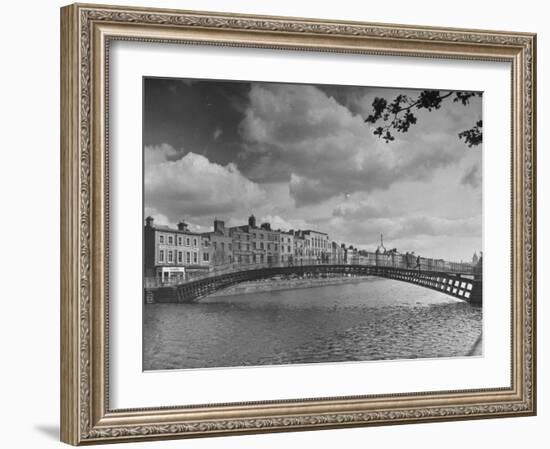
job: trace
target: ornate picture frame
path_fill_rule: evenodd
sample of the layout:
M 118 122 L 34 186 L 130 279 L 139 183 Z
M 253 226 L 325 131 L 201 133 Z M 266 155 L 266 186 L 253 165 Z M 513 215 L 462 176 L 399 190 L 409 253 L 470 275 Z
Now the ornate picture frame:
M 217 13 L 76 4 L 61 8 L 61 440 L 72 445 L 283 431 L 294 431 L 345 427 L 534 415 L 536 408 L 536 35 L 527 33 L 426 27 Z M 511 361 L 510 387 L 449 391 L 401 393 L 393 394 L 228 403 L 133 409 L 112 409 L 110 405 L 109 366 L 109 122 L 108 57 L 111 43 L 118 40 L 143 42 L 200 44 L 227 47 L 326 52 L 505 62 L 511 64 L 512 115 L 510 120 L 511 174 Z

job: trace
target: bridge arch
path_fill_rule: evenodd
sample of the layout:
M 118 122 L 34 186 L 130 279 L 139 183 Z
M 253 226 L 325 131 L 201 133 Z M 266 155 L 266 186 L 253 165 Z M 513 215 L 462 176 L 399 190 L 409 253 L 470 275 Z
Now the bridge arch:
M 374 276 L 402 281 L 434 290 L 468 302 L 474 305 L 482 305 L 482 284 L 480 275 L 438 271 L 428 271 L 416 269 L 385 266 L 341 264 L 317 264 L 315 265 L 266 267 L 238 270 L 188 281 L 177 285 L 160 287 L 146 291 L 146 299 L 150 302 L 165 302 L 188 303 L 196 302 L 216 292 L 243 282 L 265 279 L 283 275 L 297 275 L 344 274 L 367 276 Z

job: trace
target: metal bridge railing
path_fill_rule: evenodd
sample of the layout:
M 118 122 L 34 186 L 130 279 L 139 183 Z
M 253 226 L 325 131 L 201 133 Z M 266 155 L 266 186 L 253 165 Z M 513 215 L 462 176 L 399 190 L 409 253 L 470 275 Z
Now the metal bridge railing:
M 368 252 L 363 251 L 361 254 L 353 255 L 344 261 L 340 258 L 332 258 L 327 256 L 313 257 L 302 257 L 285 260 L 278 259 L 257 263 L 248 263 L 230 262 L 213 266 L 201 273 L 193 272 L 188 272 L 185 279 L 177 278 L 162 280 L 155 278 L 145 278 L 144 288 L 154 288 L 170 286 L 231 273 L 268 268 L 293 267 L 320 265 L 359 265 L 377 267 L 387 267 L 423 271 L 474 275 L 479 273 L 480 268 L 469 263 L 459 263 L 422 257 L 411 254 L 402 254 L 391 252 L 382 253 Z

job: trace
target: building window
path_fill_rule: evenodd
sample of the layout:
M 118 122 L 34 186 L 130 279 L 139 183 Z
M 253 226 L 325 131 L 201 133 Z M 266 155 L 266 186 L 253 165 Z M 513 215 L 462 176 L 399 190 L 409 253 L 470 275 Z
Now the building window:
M 232 245 L 230 242 L 228 245 L 228 250 L 231 251 L 232 251 Z
M 164 250 L 160 250 L 159 253 L 159 262 L 164 262 Z
M 186 245 L 189 246 L 190 246 L 190 238 L 186 238 Z
M 160 244 L 164 244 L 164 235 L 160 235 L 159 238 L 159 242 Z
M 186 252 L 186 260 L 187 264 L 190 264 L 190 253 L 188 252 Z
M 168 251 L 168 261 L 169 263 L 173 262 L 173 255 L 172 251 Z
M 172 245 L 173 243 L 173 236 L 169 236 L 168 239 L 168 244 Z
M 207 252 L 203 253 L 203 261 L 207 262 L 208 260 L 209 262 L 209 253 L 205 253 Z
M 267 249 L 270 250 L 271 250 L 271 245 L 269 242 L 267 245 Z
M 197 240 L 195 237 L 193 240 L 193 246 L 196 247 L 197 247 Z
M 182 251 L 178 251 L 178 263 L 181 263 L 179 264 L 183 263 L 183 260 Z
M 262 242 L 260 242 L 260 249 L 262 249 L 263 251 L 264 247 L 264 243 Z
M 198 255 L 195 251 L 193 254 L 193 263 L 195 263 L 195 265 L 198 261 Z
M 183 243 L 182 237 L 180 235 L 178 238 L 178 245 L 180 245 L 180 247 Z
M 275 246 L 275 251 L 279 250 L 278 249 L 278 245 L 277 244 L 273 245 Z
M 221 242 L 221 247 L 222 253 L 225 249 L 225 242 Z
M 214 250 L 218 249 L 217 248 L 217 243 L 215 240 L 213 243 Z

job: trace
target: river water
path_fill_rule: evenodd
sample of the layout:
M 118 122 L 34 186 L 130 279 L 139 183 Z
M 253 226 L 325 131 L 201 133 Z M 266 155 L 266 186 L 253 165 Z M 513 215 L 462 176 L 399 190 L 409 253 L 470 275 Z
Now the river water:
M 482 310 L 444 294 L 421 287 L 393 280 L 374 278 L 368 278 L 358 283 L 207 298 L 196 304 L 144 304 L 143 349 L 143 369 L 148 370 L 196 368 L 376 360 L 446 357 L 480 355 L 482 347 L 479 343 L 482 327 Z

